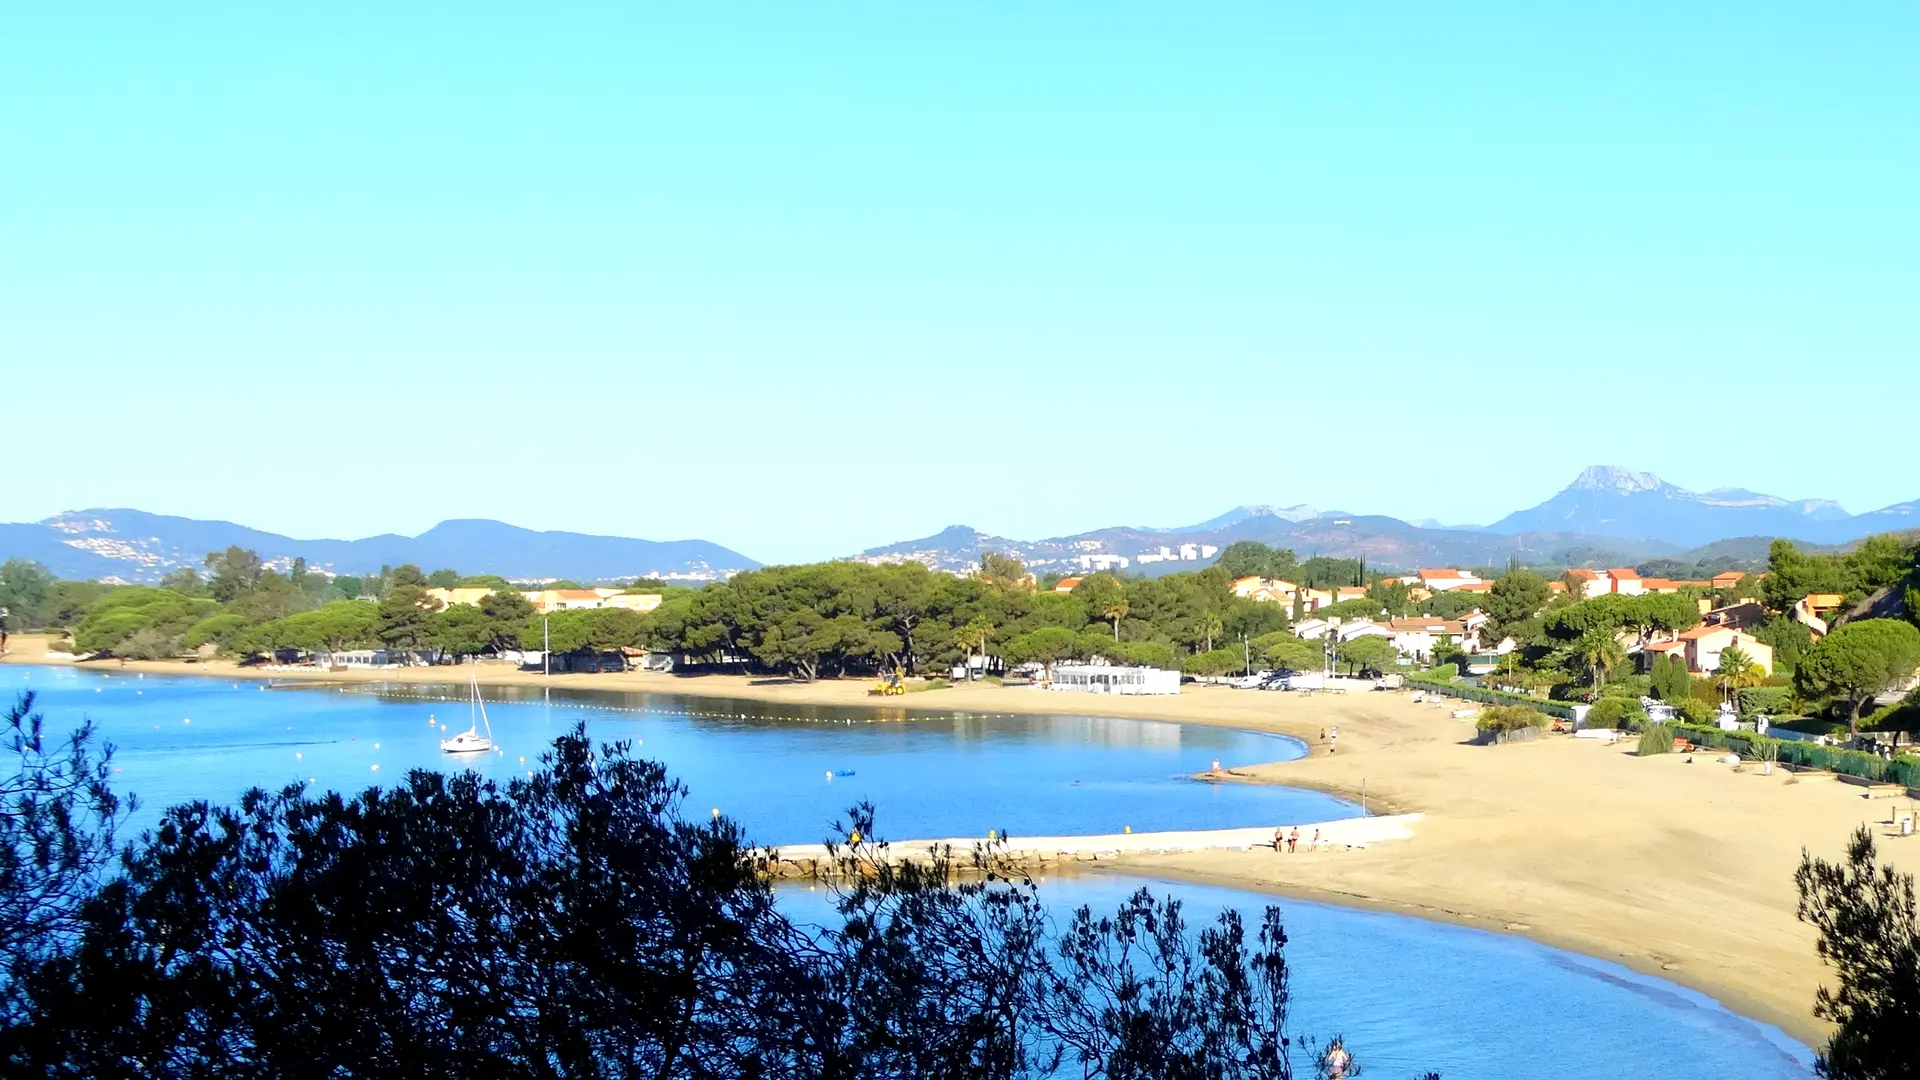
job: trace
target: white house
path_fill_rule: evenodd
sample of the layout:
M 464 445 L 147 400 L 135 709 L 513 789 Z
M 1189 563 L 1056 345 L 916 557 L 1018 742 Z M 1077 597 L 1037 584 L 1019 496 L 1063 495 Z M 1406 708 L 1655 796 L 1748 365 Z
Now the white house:
M 1368 619 L 1356 619 L 1336 624 L 1333 630 L 1335 640 L 1341 644 L 1361 637 L 1374 636 L 1391 639 L 1393 633 L 1388 627 Z
M 1295 636 L 1305 640 L 1317 640 L 1324 637 L 1333 624 L 1326 619 L 1315 617 L 1309 617 L 1293 625 L 1293 632 Z
M 1622 595 L 1642 595 L 1649 591 L 1639 573 L 1631 568 L 1611 568 L 1604 571 L 1609 583 L 1609 588 L 1612 593 Z

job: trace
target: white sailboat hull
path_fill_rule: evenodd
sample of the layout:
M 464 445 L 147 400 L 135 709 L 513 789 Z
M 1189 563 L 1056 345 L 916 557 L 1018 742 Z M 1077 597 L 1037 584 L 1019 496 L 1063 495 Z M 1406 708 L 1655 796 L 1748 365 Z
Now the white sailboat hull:
M 447 754 L 466 754 L 492 752 L 495 748 L 490 725 L 478 687 L 477 677 L 470 677 L 470 707 L 475 715 L 475 722 L 468 731 L 440 741 L 440 749 Z M 480 727 L 483 723 L 486 727 L 486 735 L 480 735 Z

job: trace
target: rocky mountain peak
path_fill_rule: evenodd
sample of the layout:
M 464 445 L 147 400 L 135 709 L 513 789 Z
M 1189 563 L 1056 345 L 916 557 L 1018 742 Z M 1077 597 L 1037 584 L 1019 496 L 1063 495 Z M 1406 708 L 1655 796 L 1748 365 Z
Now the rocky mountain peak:
M 1582 471 L 1571 486 L 1573 489 L 1628 494 L 1646 491 L 1658 491 L 1668 486 L 1651 472 L 1639 472 L 1616 466 L 1595 465 Z

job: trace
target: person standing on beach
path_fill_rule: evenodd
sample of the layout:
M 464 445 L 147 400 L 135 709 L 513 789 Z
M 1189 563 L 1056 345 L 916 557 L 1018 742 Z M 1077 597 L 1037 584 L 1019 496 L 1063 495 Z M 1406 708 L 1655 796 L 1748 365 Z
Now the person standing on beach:
M 1291 832 L 1287 841 L 1288 853 L 1294 853 L 1299 839 L 1299 832 L 1296 826 Z
M 1332 727 L 1327 734 L 1327 741 L 1330 755 L 1334 753 L 1337 736 L 1337 727 Z
M 1276 827 L 1273 837 L 1273 847 L 1276 853 L 1281 853 L 1284 849 L 1285 842 L 1284 827 Z
M 1316 851 L 1321 838 L 1320 830 L 1316 828 L 1310 843 L 1309 851 Z

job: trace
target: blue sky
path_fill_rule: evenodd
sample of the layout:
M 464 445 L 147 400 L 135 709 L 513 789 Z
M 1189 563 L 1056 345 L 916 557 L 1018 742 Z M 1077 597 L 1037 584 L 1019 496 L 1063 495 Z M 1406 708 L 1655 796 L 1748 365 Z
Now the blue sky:
M 542 528 L 712 539 L 768 561 L 828 557 L 961 523 L 1028 539 L 1112 524 L 1182 525 L 1251 501 L 1483 522 L 1546 497 L 1594 462 L 1654 470 L 1677 484 L 1837 498 L 1855 512 L 1920 496 L 1908 415 L 1919 385 L 1919 5 L 1692 5 L 1103 4 L 333 5 L 324 15 L 248 5 L 0 4 L 0 393 L 9 432 L 0 521 L 101 504 L 228 519 L 300 536 L 416 532 L 446 517 L 487 516 Z

